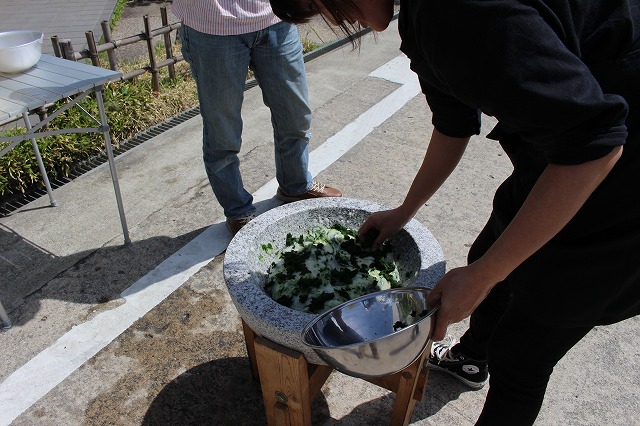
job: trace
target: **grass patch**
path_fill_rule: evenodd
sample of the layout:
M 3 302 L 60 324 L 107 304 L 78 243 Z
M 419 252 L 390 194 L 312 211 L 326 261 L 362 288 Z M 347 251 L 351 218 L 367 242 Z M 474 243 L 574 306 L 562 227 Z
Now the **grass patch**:
M 188 109 L 195 107 L 198 103 L 195 83 L 191 77 L 188 65 L 184 61 L 175 65 L 176 75 L 175 79 L 170 79 L 166 67 L 160 71 L 161 92 L 157 93 L 152 90 L 150 74 L 145 74 L 129 81 L 115 82 L 105 85 L 103 96 L 113 145 L 117 146 L 142 131 Z M 74 166 L 102 153 L 104 149 L 104 139 L 102 133 L 77 133 L 45 137 L 37 139 L 45 168 L 50 178 L 54 179 L 68 176 Z M 0 158 L 0 201 L 5 201 L 18 193 L 24 193 L 36 186 L 44 186 L 30 141 L 26 140 Z M 52 120 L 49 126 L 50 130 L 69 128 L 97 127 L 97 124 L 76 106 Z M 95 97 L 88 97 L 81 104 L 84 109 L 95 118 L 100 117 Z M 24 133 L 24 129 L 12 128 L 0 133 L 9 136 Z M 122 65 L 123 71 L 133 70 L 145 65 L 137 64 Z M 50 111 L 57 109 L 67 101 L 59 101 Z M 0 144 L 0 149 L 4 148 L 8 143 Z
M 113 30 L 116 26 L 120 19 L 125 6 L 126 6 L 127 0 L 118 0 L 114 8 L 114 10 L 111 17 L 110 24 L 110 28 Z

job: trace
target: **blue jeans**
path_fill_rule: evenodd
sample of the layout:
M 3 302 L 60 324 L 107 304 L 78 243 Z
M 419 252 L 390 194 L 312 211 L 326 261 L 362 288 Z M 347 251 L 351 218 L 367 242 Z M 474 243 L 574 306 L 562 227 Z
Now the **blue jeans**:
M 301 43 L 296 26 L 282 22 L 258 31 L 240 35 L 220 36 L 201 33 L 183 24 L 181 31 L 182 50 L 185 60 L 189 63 L 197 85 L 201 113 L 203 120 L 203 156 L 205 168 L 213 191 L 227 218 L 245 217 L 256 212 L 252 195 L 245 190 L 240 172 L 238 154 L 241 147 L 242 121 L 241 112 L 246 76 L 249 68 L 253 70 L 262 91 L 264 104 L 270 108 L 274 136 L 276 177 L 282 192 L 292 195 L 303 193 L 312 186 L 312 178 L 308 170 L 308 146 L 312 116 L 308 101 L 308 90 Z

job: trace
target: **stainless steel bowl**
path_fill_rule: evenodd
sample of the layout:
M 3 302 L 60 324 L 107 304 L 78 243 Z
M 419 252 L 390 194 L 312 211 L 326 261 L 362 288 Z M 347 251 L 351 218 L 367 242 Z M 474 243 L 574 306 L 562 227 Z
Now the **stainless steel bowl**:
M 17 73 L 28 69 L 32 67 L 39 61 L 42 51 L 43 33 L 34 31 L 17 30 L 19 31 L 12 31 L 0 32 L 0 72 L 11 73 Z
M 430 289 L 419 287 L 409 287 L 382 291 L 362 296 L 344 303 L 323 313 L 307 324 L 302 333 L 302 342 L 312 348 L 326 363 L 342 373 L 361 378 L 375 378 L 393 374 L 406 368 L 422 355 L 433 333 L 435 322 L 433 315 L 438 307 L 429 307 L 425 300 Z

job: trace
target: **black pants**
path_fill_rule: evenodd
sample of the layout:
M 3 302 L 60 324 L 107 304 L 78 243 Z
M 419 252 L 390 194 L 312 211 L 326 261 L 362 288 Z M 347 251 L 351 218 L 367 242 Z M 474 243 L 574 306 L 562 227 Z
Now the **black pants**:
M 637 196 L 640 179 L 640 82 L 640 50 L 635 50 L 621 61 L 599 65 L 593 70 L 606 93 L 617 93 L 625 98 L 630 107 L 626 123 L 629 132 L 622 156 L 615 168 L 597 190 L 597 202 L 584 206 L 582 210 L 588 214 L 573 218 L 573 234 L 579 237 L 588 229 L 591 233 L 590 239 L 567 246 L 554 246 L 532 257 L 536 258 L 505 281 L 496 285 L 471 316 L 469 329 L 460 340 L 462 352 L 476 359 L 489 361 L 490 387 L 485 404 L 477 425 L 532 425 L 539 412 L 550 376 L 556 363 L 596 325 L 613 323 L 640 314 L 640 227 L 640 203 Z M 499 235 L 498 220 L 493 215 L 470 249 L 468 261 L 473 262 L 485 253 Z M 530 281 L 528 276 L 543 281 L 524 287 L 514 281 Z M 580 295 L 581 288 L 599 289 Z M 594 225 L 602 227 L 601 235 L 594 232 Z M 511 187 L 502 196 L 509 197 L 513 195 Z M 545 274 L 553 274 L 554 280 L 545 280 Z M 564 267 L 560 270 L 552 266 L 560 262 Z M 572 299 L 573 304 L 565 305 L 563 301 Z
M 483 410 L 476 425 L 505 426 L 530 425 L 534 423 L 543 401 L 549 379 L 555 365 L 568 351 L 590 331 L 592 327 L 568 328 L 558 328 L 545 325 L 511 306 L 512 294 L 509 281 L 497 284 L 487 297 L 471 315 L 469 329 L 460 339 L 462 351 L 468 356 L 480 360 L 486 359 L 489 365 L 490 379 L 490 386 Z M 468 260 L 472 262 L 482 255 L 497 237 L 490 220 L 473 245 L 469 253 Z

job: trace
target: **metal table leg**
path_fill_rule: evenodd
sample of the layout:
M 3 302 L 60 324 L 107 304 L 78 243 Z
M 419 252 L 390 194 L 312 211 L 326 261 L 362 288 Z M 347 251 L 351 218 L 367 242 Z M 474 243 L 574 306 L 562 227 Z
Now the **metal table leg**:
M 127 246 L 131 244 L 122 201 L 118 179 L 110 136 L 108 123 L 105 112 L 102 94 L 102 88 L 98 87 L 95 92 L 99 110 L 101 123 L 101 129 L 104 136 L 106 151 L 110 168 L 114 189 L 124 237 L 124 242 Z
M 58 204 L 54 197 L 48 176 L 45 169 L 38 146 L 35 138 L 30 138 L 33 149 L 37 160 L 41 175 L 43 179 L 50 201 L 51 206 L 57 206 Z M 29 117 L 28 113 L 24 111 L 23 115 L 23 119 L 28 132 L 31 132 L 32 128 Z

